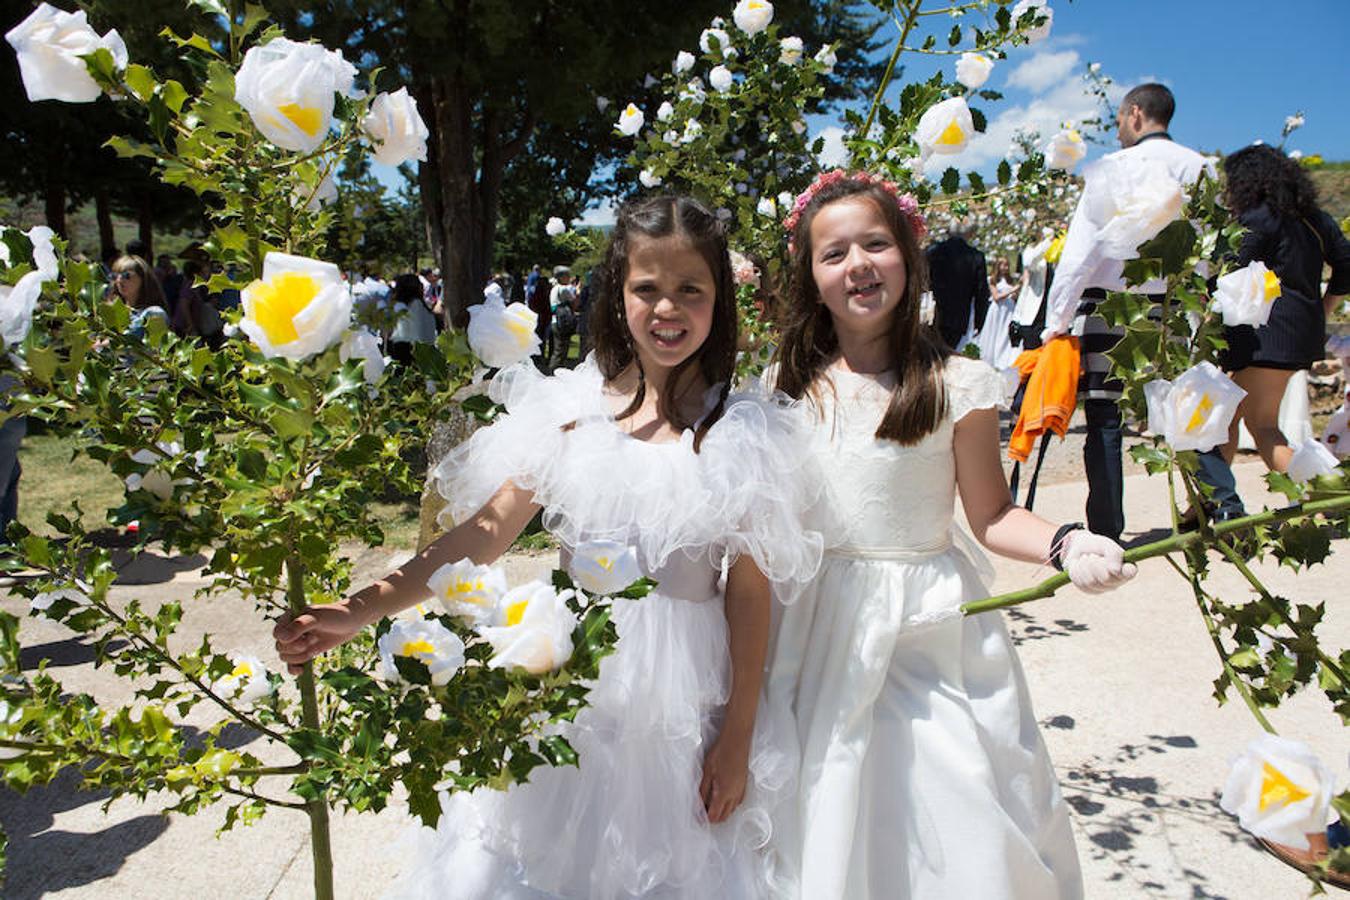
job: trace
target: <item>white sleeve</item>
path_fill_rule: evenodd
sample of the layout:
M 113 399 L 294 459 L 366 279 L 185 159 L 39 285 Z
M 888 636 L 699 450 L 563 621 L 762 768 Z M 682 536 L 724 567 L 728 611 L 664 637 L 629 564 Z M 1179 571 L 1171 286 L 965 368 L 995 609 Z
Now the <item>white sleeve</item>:
M 1071 325 L 1083 291 L 1091 285 L 1101 256 L 1096 241 L 1098 225 L 1092 221 L 1088 212 L 1090 204 L 1088 193 L 1093 190 L 1094 180 L 1090 176 L 1071 220 L 1047 300 L 1045 324 L 1042 339 L 1047 340 L 1057 335 L 1067 333 Z

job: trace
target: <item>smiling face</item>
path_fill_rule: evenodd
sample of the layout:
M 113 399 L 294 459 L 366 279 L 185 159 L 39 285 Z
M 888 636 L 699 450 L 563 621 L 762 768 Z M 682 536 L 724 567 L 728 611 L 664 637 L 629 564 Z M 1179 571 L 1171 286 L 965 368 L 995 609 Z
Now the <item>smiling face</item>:
M 821 302 L 828 308 L 837 334 L 866 339 L 885 335 L 891 327 L 897 307 L 906 297 L 907 270 L 903 253 L 885 218 L 872 200 L 864 197 L 847 197 L 822 206 L 810 223 L 811 271 Z
M 135 306 L 143 286 L 142 277 L 133 264 L 116 265 L 112 272 L 113 283 L 117 292 L 128 306 Z
M 704 256 L 682 235 L 678 233 L 658 238 L 634 236 L 629 250 L 623 287 L 624 314 L 636 354 L 646 372 L 669 371 L 695 354 L 707 339 L 711 330 L 716 296 L 716 280 Z

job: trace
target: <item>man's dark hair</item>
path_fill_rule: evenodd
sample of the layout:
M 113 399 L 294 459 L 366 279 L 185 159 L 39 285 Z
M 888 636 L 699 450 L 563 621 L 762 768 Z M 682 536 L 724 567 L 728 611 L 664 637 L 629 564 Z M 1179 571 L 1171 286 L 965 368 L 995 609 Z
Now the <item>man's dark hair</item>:
M 1139 108 L 1146 118 L 1165 127 L 1169 125 L 1175 111 L 1175 99 L 1172 93 L 1166 86 L 1156 83 L 1149 83 L 1137 86 L 1128 92 L 1122 102 L 1122 108 L 1127 109 L 1132 106 Z

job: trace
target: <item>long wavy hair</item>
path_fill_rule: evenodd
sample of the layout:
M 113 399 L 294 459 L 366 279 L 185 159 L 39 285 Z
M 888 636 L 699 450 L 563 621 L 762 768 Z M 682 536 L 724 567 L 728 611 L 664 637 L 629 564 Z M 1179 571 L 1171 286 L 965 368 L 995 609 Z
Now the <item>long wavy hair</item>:
M 875 436 L 905 445 L 915 444 L 938 427 L 947 408 L 942 372 L 949 351 L 934 330 L 920 321 L 921 297 L 927 282 L 927 265 L 909 221 L 892 195 L 879 185 L 846 178 L 820 188 L 802 212 L 794 230 L 783 331 L 775 359 L 778 365 L 776 388 L 796 399 L 809 393 L 820 407 L 823 370 L 837 357 L 840 347 L 829 310 L 822 301 L 813 274 L 810 226 L 819 210 L 830 203 L 855 198 L 875 204 L 901 251 L 907 276 L 904 295 L 896 308 L 889 336 L 890 358 L 898 379 Z
M 1314 214 L 1317 210 L 1317 193 L 1314 184 L 1299 162 L 1286 156 L 1282 151 L 1267 145 L 1252 145 L 1235 152 L 1224 159 L 1224 170 L 1226 177 L 1226 198 L 1231 209 L 1240 215 L 1264 203 L 1277 213 L 1285 217 L 1298 218 Z
M 598 365 L 606 381 L 617 379 L 630 365 L 637 367 L 638 385 L 633 400 L 615 419 L 624 419 L 636 413 L 646 397 L 647 381 L 627 324 L 623 293 L 628 270 L 628 257 L 634 238 L 657 239 L 673 236 L 683 237 L 703 257 L 713 276 L 715 288 L 714 306 L 710 333 L 701 346 L 672 370 L 658 399 L 662 413 L 680 431 L 695 424 L 684 420 L 679 407 L 677 389 L 685 372 L 697 365 L 707 386 L 721 385 L 715 408 L 702 419 L 695 433 L 694 446 L 697 451 L 708 430 L 722 415 L 734 372 L 738 332 L 734 281 L 725 231 L 715 215 L 699 202 L 683 195 L 662 195 L 627 201 L 619 210 L 605 255 L 596 273 L 594 305 L 590 319 L 590 332 Z

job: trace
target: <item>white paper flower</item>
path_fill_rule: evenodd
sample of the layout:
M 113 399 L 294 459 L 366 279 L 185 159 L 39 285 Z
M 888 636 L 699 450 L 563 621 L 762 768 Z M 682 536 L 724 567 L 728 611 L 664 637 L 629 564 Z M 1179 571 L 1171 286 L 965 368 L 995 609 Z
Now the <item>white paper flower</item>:
M 702 51 L 709 54 L 719 53 L 724 58 L 735 55 L 734 48 L 726 31 L 720 28 L 713 27 L 702 31 L 699 41 L 699 45 Z M 713 44 L 714 39 L 717 43 L 715 50 Z
M 324 206 L 336 201 L 338 197 L 338 190 L 335 182 L 331 174 L 325 175 L 306 204 L 306 208 L 316 213 Z
M 263 277 L 247 286 L 242 293 L 243 316 L 239 326 L 265 356 L 301 360 L 325 350 L 340 340 L 351 320 L 352 298 L 337 266 L 322 261 L 270 251 L 264 259 Z
M 1100 62 L 1092 62 L 1089 66 L 1089 70 L 1091 74 L 1096 74 L 1100 73 L 1102 66 Z
M 1334 784 L 1333 776 L 1305 743 L 1270 734 L 1262 734 L 1248 744 L 1243 753 L 1235 758 L 1220 801 L 1221 808 L 1237 817 L 1241 826 L 1256 836 L 1301 849 L 1308 849 L 1307 834 L 1325 832 Z
M 549 218 L 546 223 L 545 228 L 546 234 L 552 237 L 556 237 L 562 235 L 567 229 L 566 225 L 561 218 L 555 216 Z
M 377 648 L 380 658 L 380 675 L 387 683 L 400 683 L 402 679 L 395 662 L 396 657 L 415 659 L 426 665 L 429 671 L 431 683 L 436 686 L 443 686 L 458 672 L 465 662 L 465 645 L 459 637 L 436 620 L 395 620 L 387 632 L 378 639 Z
M 373 385 L 379 380 L 386 368 L 386 361 L 381 351 L 379 338 L 368 329 L 361 328 L 348 331 L 344 336 L 339 349 L 339 360 L 344 363 L 354 359 L 361 360 L 364 379 L 368 385 Z
M 689 119 L 683 133 L 680 138 L 681 143 L 689 143 L 697 139 L 702 133 L 702 125 L 695 119 Z
M 489 661 L 490 666 L 500 668 L 522 668 L 534 674 L 556 670 L 569 660 L 573 651 L 572 633 L 578 621 L 565 602 L 570 592 L 559 593 L 550 585 L 540 581 L 533 581 L 512 590 L 501 599 L 505 622 L 502 626 L 480 628 L 479 632 L 492 646 L 495 654 Z
M 1049 36 L 1053 20 L 1053 11 L 1049 6 L 1047 0 L 1020 0 L 1012 9 L 1011 15 L 1014 26 L 1023 14 L 1034 9 L 1039 16 L 1043 16 L 1044 20 L 1040 25 L 1032 26 L 1025 32 L 1029 44 L 1034 44 Z
M 337 51 L 330 51 L 317 44 L 295 42 L 285 38 L 275 38 L 266 44 L 249 49 L 235 78 L 235 98 L 248 113 L 261 133 L 277 147 L 303 153 L 312 152 L 323 143 L 331 126 L 335 95 L 352 93 L 356 69 Z
M 622 134 L 630 137 L 636 135 L 643 126 L 645 119 L 643 112 L 633 103 L 629 103 L 620 115 L 616 123 L 617 130 Z
M 610 105 L 611 102 L 609 98 L 602 96 L 597 96 L 595 100 L 597 109 L 600 114 L 604 114 Z
M 694 55 L 687 51 L 680 51 L 675 58 L 673 65 L 673 70 L 676 75 L 680 75 L 692 69 L 696 61 Z
M 426 582 L 434 595 L 448 615 L 469 620 L 476 626 L 487 626 L 499 624 L 501 620 L 500 601 L 507 591 L 507 581 L 504 573 L 496 567 L 476 564 L 466 557 L 452 564 L 441 565 Z
M 663 180 L 660 176 L 655 175 L 650 169 L 643 169 L 639 174 L 639 180 L 642 185 L 649 189 L 659 186 Z
M 268 671 L 264 664 L 255 656 L 231 653 L 229 657 L 234 666 L 230 673 L 212 683 L 212 690 L 224 699 L 244 704 L 252 704 L 271 694 L 273 690 Z
M 674 144 L 678 142 L 680 137 L 680 133 L 672 129 L 663 133 L 662 140 L 667 144 Z
M 1173 449 L 1205 451 L 1227 441 L 1230 422 L 1246 392 L 1210 362 L 1201 362 L 1181 375 L 1174 384 L 1162 378 L 1150 381 L 1144 388 L 1148 409 L 1148 427 L 1151 432 L 1162 435 Z
M 773 5 L 765 0 L 739 0 L 733 12 L 733 19 L 738 28 L 750 35 L 758 34 L 767 28 L 773 19 L 774 11 Z
M 837 63 L 837 55 L 833 44 L 821 47 L 814 57 L 815 61 L 822 65 L 827 73 L 832 73 Z
M 35 271 L 24 274 L 14 286 L 0 285 L 0 334 L 7 348 L 12 348 L 22 343 L 30 331 L 32 318 L 41 295 L 43 276 Z
M 684 100 L 689 100 L 697 104 L 702 104 L 706 99 L 706 92 L 703 82 L 701 78 L 696 77 L 688 82 L 685 87 L 681 89 L 679 99 Z
M 804 53 L 804 43 L 800 37 L 790 36 L 779 40 L 780 52 L 780 63 L 787 65 L 796 65 L 800 63 Z
M 362 128 L 375 144 L 373 158 L 382 164 L 394 167 L 410 161 L 426 161 L 428 129 L 419 113 L 415 100 L 403 86 L 396 93 L 378 93 L 362 123 Z
M 1261 261 L 1255 261 L 1240 269 L 1229 273 L 1217 279 L 1214 300 L 1215 309 L 1221 313 L 1224 324 L 1228 326 L 1249 325 L 1259 327 L 1266 324 L 1272 311 L 1274 302 L 1281 294 L 1281 284 L 1278 276 Z
M 58 260 L 53 242 L 54 232 L 49 226 L 39 225 L 28 230 L 25 235 L 33 246 L 33 264 L 36 272 L 41 275 L 44 282 L 57 280 L 59 276 Z
M 659 107 L 657 113 L 657 119 L 662 122 L 669 121 L 674 114 L 674 106 L 668 101 L 663 101 Z
M 783 191 L 778 194 L 777 198 L 777 203 L 780 209 L 790 210 L 794 204 L 795 198 L 793 194 L 787 191 Z
M 536 331 L 538 316 L 523 303 L 505 304 L 503 298 L 499 296 L 469 307 L 470 322 L 467 329 L 467 338 L 473 352 L 490 368 L 503 368 L 526 359 L 539 352 L 540 341 Z
M 33 597 L 30 601 L 30 611 L 34 613 L 47 611 L 56 600 L 66 600 L 78 606 L 90 603 L 89 597 L 81 591 L 71 588 L 63 588 L 52 591 L 42 592 Z
M 1309 436 L 1306 440 L 1291 442 L 1292 455 L 1289 461 L 1286 473 L 1288 477 L 1297 482 L 1304 482 L 1316 477 L 1331 474 L 1338 468 L 1338 459 L 1322 442 Z
M 955 155 L 963 151 L 974 132 L 973 118 L 965 99 L 961 97 L 954 97 L 934 104 L 921 116 L 916 129 L 915 138 L 923 154 Z
M 725 93 L 732 87 L 734 80 L 731 71 L 721 64 L 713 68 L 709 73 L 708 81 L 711 86 L 720 93 Z
M 1339 458 L 1350 457 L 1350 405 L 1343 405 L 1329 420 L 1323 432 L 1322 443 L 1335 455 Z
M 25 19 L 6 33 L 6 39 L 15 50 L 22 79 L 29 102 L 51 99 L 69 102 L 92 102 L 100 96 L 101 89 L 89 73 L 86 62 L 79 57 L 104 49 L 109 51 L 118 70 L 124 70 L 129 62 L 127 49 L 117 30 L 111 30 L 101 37 L 88 24 L 85 11 L 65 12 L 43 2 Z
M 635 549 L 620 542 L 604 540 L 594 540 L 580 543 L 573 552 L 570 572 L 577 585 L 590 594 L 600 596 L 612 595 L 622 591 L 642 577 Z
M 1046 164 L 1048 168 L 1070 171 L 1083 159 L 1087 151 L 1084 140 L 1076 129 L 1064 128 L 1052 137 L 1045 148 Z
M 983 54 L 970 52 L 963 52 L 956 65 L 955 69 L 957 81 L 973 91 L 985 84 L 994 66 L 993 60 Z
M 757 213 L 769 218 L 777 218 L 778 213 L 775 201 L 772 197 L 764 196 L 759 199 L 756 208 Z
M 1165 170 L 1144 161 L 1135 162 L 1129 157 L 1116 156 L 1100 160 L 1095 178 L 1099 183 L 1087 195 L 1092 220 L 1104 223 L 1096 236 L 1103 254 L 1110 259 L 1125 260 L 1137 258 L 1139 246 L 1155 237 L 1170 223 L 1181 217 L 1187 199 L 1182 185 Z
M 758 288 L 760 284 L 760 274 L 758 269 L 751 260 L 733 249 L 730 254 L 734 281 L 738 285 L 751 285 Z
M 1306 120 L 1303 114 L 1299 113 L 1286 117 L 1284 129 L 1285 133 L 1287 134 L 1303 126 Z

